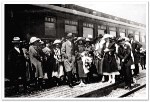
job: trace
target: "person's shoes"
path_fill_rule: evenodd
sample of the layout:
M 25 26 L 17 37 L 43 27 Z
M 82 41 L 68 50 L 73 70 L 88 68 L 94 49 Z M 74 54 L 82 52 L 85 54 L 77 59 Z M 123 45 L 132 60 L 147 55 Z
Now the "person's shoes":
M 132 90 L 132 87 L 126 86 L 125 85 L 125 90 Z
M 70 86 L 68 87 L 73 88 L 73 85 L 71 84 L 68 85 Z
M 106 82 L 111 83 L 112 83 L 112 80 L 109 80 Z
M 102 83 L 107 82 L 106 80 L 103 80 Z
M 110 82 L 114 84 L 115 82 L 115 80 L 113 80 Z
M 81 82 L 80 83 L 78 86 L 82 87 L 86 86 L 85 83 Z

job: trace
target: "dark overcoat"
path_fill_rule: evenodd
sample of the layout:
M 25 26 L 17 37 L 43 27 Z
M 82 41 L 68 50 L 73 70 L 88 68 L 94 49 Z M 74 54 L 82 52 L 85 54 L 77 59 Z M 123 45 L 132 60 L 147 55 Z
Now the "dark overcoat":
M 9 74 L 9 78 L 12 79 L 16 79 L 20 77 L 25 77 L 26 75 L 26 61 L 24 56 L 23 53 L 22 49 L 20 49 L 20 53 L 14 48 L 11 50 L 10 51 L 8 55 L 8 62 L 9 72 L 8 72 Z

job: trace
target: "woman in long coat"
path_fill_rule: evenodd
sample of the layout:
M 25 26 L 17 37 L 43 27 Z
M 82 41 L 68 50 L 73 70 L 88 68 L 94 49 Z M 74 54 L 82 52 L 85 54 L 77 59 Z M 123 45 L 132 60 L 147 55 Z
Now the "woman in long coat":
M 31 46 L 30 44 L 29 50 L 29 54 L 31 65 L 32 70 L 36 71 L 35 72 L 34 74 L 35 74 L 34 78 L 35 76 L 35 82 L 36 80 L 35 85 L 36 89 L 41 89 L 43 85 L 42 86 L 43 74 L 42 59 L 40 53 L 41 52 L 39 46 L 40 46 L 40 42 L 39 41 L 41 40 L 36 37 L 31 37 L 30 42 Z
M 77 52 L 76 50 L 77 54 L 76 52 L 76 57 L 78 69 L 78 74 L 81 82 L 80 82 L 79 86 L 83 86 L 86 85 L 82 82 L 85 82 L 85 78 L 87 77 L 87 73 L 86 75 L 83 68 L 83 63 L 81 57 L 81 53 L 85 51 L 84 42 L 84 38 L 79 37 L 76 42 L 77 44 L 76 48 Z
M 104 37 L 105 41 L 106 41 L 103 45 L 103 51 L 102 49 L 104 59 L 103 62 L 103 67 L 102 72 L 103 70 L 103 75 L 108 75 L 109 77 L 108 83 L 109 82 L 115 83 L 115 75 L 119 75 L 117 64 L 115 54 L 116 49 L 115 44 L 115 42 L 114 41 L 110 41 L 111 35 L 107 34 L 105 34 Z
M 102 60 L 102 55 L 101 57 L 102 48 L 100 42 L 101 42 L 101 38 L 104 37 L 100 34 L 96 40 L 96 42 L 94 52 L 94 61 L 97 71 L 98 74 L 101 75 L 102 75 L 102 62 L 101 64 Z

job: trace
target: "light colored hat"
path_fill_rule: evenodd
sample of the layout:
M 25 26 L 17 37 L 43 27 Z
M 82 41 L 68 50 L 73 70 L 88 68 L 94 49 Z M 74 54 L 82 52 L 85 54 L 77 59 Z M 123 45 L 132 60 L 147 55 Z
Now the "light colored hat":
M 108 34 L 104 34 L 103 39 L 109 38 L 113 38 L 113 35 Z
M 57 39 L 52 43 L 55 44 L 60 44 L 61 42 L 61 40 Z
M 83 37 L 78 37 L 76 41 L 74 42 L 81 41 L 79 40 L 85 41 L 85 38 Z
M 44 41 L 40 41 L 41 44 L 44 44 Z
M 129 38 L 125 37 L 123 37 L 124 40 L 129 42 L 131 40 Z
M 40 39 L 36 37 L 31 37 L 30 40 L 29 44 L 30 43 L 31 44 L 37 41 L 40 41 Z
M 124 41 L 126 40 L 122 37 L 119 37 L 117 41 L 120 42 Z
M 68 33 L 67 36 L 69 38 L 73 36 L 72 33 Z
M 22 41 L 21 42 L 19 37 L 14 37 L 12 43 L 21 43 Z
M 91 40 L 88 38 L 85 39 L 86 42 L 90 42 Z

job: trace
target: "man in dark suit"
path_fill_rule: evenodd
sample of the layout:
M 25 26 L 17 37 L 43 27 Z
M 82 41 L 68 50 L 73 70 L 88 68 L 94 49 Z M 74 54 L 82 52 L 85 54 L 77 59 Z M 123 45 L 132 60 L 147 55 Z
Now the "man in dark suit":
M 134 75 L 138 75 L 139 73 L 139 65 L 138 64 L 140 60 L 140 49 L 142 46 L 139 42 L 134 40 L 134 36 L 131 34 L 129 34 L 128 37 L 130 39 L 130 43 L 132 48 L 132 51 L 134 58 L 135 69 L 132 71 L 134 71 Z
M 14 46 L 13 49 L 10 50 L 8 55 L 8 59 L 9 69 L 10 80 L 15 87 L 15 93 L 19 93 L 19 78 L 21 78 L 23 83 L 24 89 L 24 91 L 27 91 L 26 80 L 26 64 L 24 55 L 22 50 L 20 46 L 21 42 L 19 37 L 14 37 L 12 42 Z
M 122 46 L 122 50 L 121 54 L 122 52 L 121 56 L 123 56 L 119 58 L 121 58 L 121 65 L 123 73 L 125 84 L 125 89 L 129 89 L 130 90 L 131 89 L 132 77 L 131 65 L 133 64 L 133 60 L 131 54 L 131 46 L 129 42 L 129 39 L 128 38 L 124 40 L 122 40 L 123 48 Z

